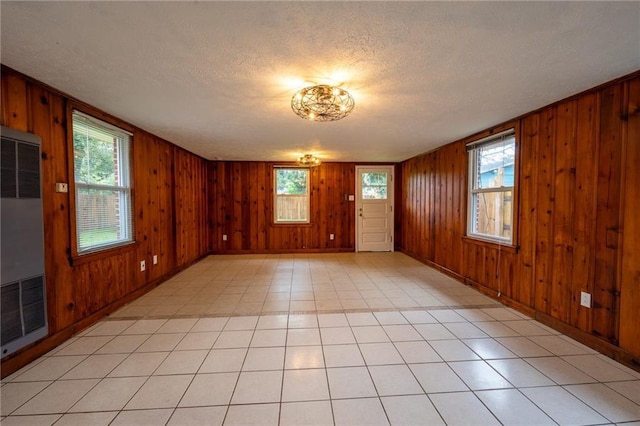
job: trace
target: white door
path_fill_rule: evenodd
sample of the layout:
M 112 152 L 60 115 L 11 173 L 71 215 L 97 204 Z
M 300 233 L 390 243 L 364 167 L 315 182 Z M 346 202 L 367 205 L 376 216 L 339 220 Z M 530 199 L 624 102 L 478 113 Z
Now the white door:
M 393 166 L 356 166 L 357 191 L 356 212 L 356 251 L 393 251 L 393 239 L 394 221 L 393 204 L 394 200 L 393 187 Z

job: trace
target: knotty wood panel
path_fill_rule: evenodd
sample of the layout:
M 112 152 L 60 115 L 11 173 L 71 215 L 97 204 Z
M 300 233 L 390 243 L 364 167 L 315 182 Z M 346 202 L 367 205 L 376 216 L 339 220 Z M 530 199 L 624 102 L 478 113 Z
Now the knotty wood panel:
M 176 259 L 176 266 L 182 266 L 195 259 L 207 253 L 209 249 L 207 227 L 207 161 L 180 148 L 174 147 L 174 188 Z
M 534 299 L 535 303 L 534 307 L 538 310 L 550 314 L 550 307 L 551 285 L 550 287 L 553 249 L 553 213 L 555 197 L 554 193 L 555 187 L 554 183 L 555 159 L 555 107 L 550 107 L 540 113 L 540 125 L 538 129 L 539 134 L 537 156 L 530 159 L 523 158 L 521 162 L 534 161 L 536 165 L 537 183 L 535 203 L 537 207 L 535 219 L 536 235 L 535 245 L 536 255 L 536 261 L 534 265 L 536 289 Z
M 173 155 L 173 145 L 148 133 L 141 131 L 136 133 L 133 150 L 134 162 L 138 166 L 133 168 L 134 176 L 134 195 L 135 215 L 138 221 L 135 229 L 136 235 L 136 241 L 142 242 L 138 248 L 138 259 L 149 259 L 147 271 L 138 275 L 139 284 L 158 279 L 173 270 L 175 266 L 175 258 L 173 214 L 173 177 L 172 173 Z M 154 266 L 152 260 L 154 255 L 158 255 L 158 264 Z
M 220 253 L 230 252 L 307 251 L 351 251 L 355 249 L 355 203 L 344 198 L 350 194 L 355 194 L 355 163 L 326 163 L 310 169 L 310 181 L 311 223 L 298 225 L 277 225 L 273 223 L 273 168 L 276 163 L 262 162 L 210 162 L 208 172 L 209 192 L 208 196 L 210 216 L 212 221 L 211 236 L 212 251 Z M 328 238 L 332 232 L 335 236 L 334 241 Z M 227 235 L 227 241 L 223 241 L 223 235 Z
M 463 148 L 473 137 L 447 145 L 435 151 L 403 162 L 402 168 L 402 250 L 423 261 L 438 266 L 494 295 L 500 294 L 516 305 L 533 309 L 541 314 L 614 345 L 619 344 L 633 356 L 640 357 L 640 336 L 636 318 L 640 305 L 639 188 L 640 72 L 528 114 L 516 120 L 518 131 L 517 230 L 516 247 L 507 248 L 466 238 L 467 155 Z M 580 291 L 592 293 L 593 306 L 588 308 L 580 306 Z
M 573 250 L 572 280 L 573 296 L 577 297 L 582 291 L 593 293 L 595 264 L 595 251 L 596 246 L 594 229 L 596 222 L 596 205 L 597 157 L 593 154 L 598 151 L 598 97 L 597 92 L 583 96 L 577 100 L 577 124 L 576 167 L 575 184 L 573 195 L 575 204 L 573 210 L 574 237 Z M 571 303 L 571 324 L 582 330 L 591 330 L 591 317 L 588 309 L 581 307 L 579 303 Z
M 466 183 L 467 169 L 466 148 L 464 142 L 457 142 L 446 146 L 438 151 L 434 168 L 434 183 L 436 191 L 433 197 L 436 206 L 433 225 L 434 239 L 439 242 L 434 253 L 434 262 L 452 271 L 460 270 L 463 257 L 463 247 L 461 239 L 465 232 L 465 222 L 466 212 L 464 208 L 466 201 L 461 195 L 463 191 L 466 195 Z M 425 194 L 419 198 L 425 201 L 415 209 L 420 216 L 427 216 L 427 203 L 431 197 Z M 418 179 L 417 187 L 420 192 L 424 193 L 424 182 Z
M 27 89 L 27 82 L 17 76 L 3 73 L 2 78 L 2 122 L 4 126 L 23 131 L 29 131 L 28 121 L 29 117 L 27 104 L 28 100 Z
M 137 255 L 135 250 L 130 250 L 116 256 L 109 256 L 103 259 L 82 264 L 74 268 L 74 301 L 76 306 L 74 310 L 74 321 L 78 322 L 101 309 L 107 304 L 118 300 L 139 287 L 136 283 L 136 277 L 140 273 L 138 267 Z
M 516 220 L 518 224 L 519 250 L 518 256 L 519 260 L 516 264 L 517 272 L 516 279 L 512 288 L 513 292 L 510 296 L 528 306 L 534 306 L 535 300 L 534 288 L 536 259 L 536 218 L 538 207 L 536 203 L 537 193 L 537 169 L 535 159 L 538 151 L 539 137 L 540 114 L 530 114 L 521 121 L 521 130 L 518 148 L 520 153 L 519 176 L 519 200 L 520 204 L 519 215 Z
M 209 251 L 206 190 L 207 186 L 207 165 L 206 161 L 140 129 L 134 129 L 132 152 L 132 183 L 134 203 L 134 226 L 136 244 L 87 256 L 72 258 L 71 243 L 73 225 L 70 213 L 70 194 L 55 192 L 55 182 L 68 182 L 73 178 L 70 173 L 67 129 L 71 127 L 67 116 L 68 104 L 79 105 L 87 112 L 105 118 L 106 114 L 8 68 L 2 66 L 0 118 L 2 125 L 36 134 L 42 138 L 42 166 L 47 303 L 50 337 L 81 323 L 87 325 L 86 319 L 136 292 L 175 273 L 182 266 L 195 260 Z M 140 260 L 146 260 L 147 270 L 140 273 Z M 158 265 L 153 265 L 152 258 L 155 253 L 159 259 Z M 28 355 L 16 354 L 28 362 Z M 113 123 L 121 123 L 118 119 L 112 118 Z M 19 366 L 20 362 L 12 361 L 12 365 Z
M 552 316 L 564 322 L 570 322 L 572 292 L 571 277 L 573 264 L 574 222 L 574 209 L 575 201 L 573 197 L 575 185 L 576 159 L 576 101 L 569 101 L 557 105 L 555 111 L 556 119 L 555 134 L 554 191 L 553 232 L 551 240 L 553 244 L 551 271 L 550 312 Z
M 45 266 L 47 297 L 47 305 L 50 321 L 49 330 L 58 331 L 72 324 L 74 320 L 74 287 L 73 272 L 68 260 L 71 252 L 69 210 L 70 206 L 68 194 L 55 192 L 55 182 L 68 182 L 68 176 L 66 140 L 66 107 L 63 99 L 38 86 L 29 85 L 30 125 L 29 131 L 40 136 L 42 140 L 42 198 L 44 210 Z M 14 78 L 6 80 L 26 86 L 25 81 Z
M 638 326 L 638 314 L 640 310 L 640 222 L 638 218 L 640 211 L 640 151 L 640 77 L 629 82 L 628 95 L 628 107 L 626 113 L 628 120 L 627 132 L 625 140 L 626 144 L 623 157 L 624 165 L 624 204 L 622 209 L 623 213 L 623 253 L 621 265 L 620 284 L 620 346 L 630 352 L 636 354 L 640 354 L 640 326 Z
M 621 150 L 623 99 L 623 84 L 616 84 L 600 91 L 600 122 L 599 147 L 597 155 L 598 161 L 596 221 L 595 234 L 596 238 L 595 271 L 593 294 L 592 332 L 617 344 L 617 322 L 619 318 L 619 284 L 616 275 L 618 248 L 620 204 Z

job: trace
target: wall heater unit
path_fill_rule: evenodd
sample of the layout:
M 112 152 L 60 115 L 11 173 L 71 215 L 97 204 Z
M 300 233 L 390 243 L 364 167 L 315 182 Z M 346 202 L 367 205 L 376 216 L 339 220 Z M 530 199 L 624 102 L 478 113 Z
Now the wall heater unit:
M 1 356 L 3 357 L 47 335 L 46 295 L 45 287 L 43 215 L 43 207 L 41 193 L 41 170 L 40 163 L 41 139 L 36 135 L 1 127 L 1 153 L 0 157 L 1 173 L 0 180 L 1 191 L 0 206 L 1 238 L 0 255 L 1 263 L 0 274 Z

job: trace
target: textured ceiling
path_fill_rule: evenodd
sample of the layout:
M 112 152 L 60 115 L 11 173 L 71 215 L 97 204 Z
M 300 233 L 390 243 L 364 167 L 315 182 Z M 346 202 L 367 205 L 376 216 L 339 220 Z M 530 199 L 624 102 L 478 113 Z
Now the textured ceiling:
M 310 151 L 326 161 L 401 161 L 640 68 L 640 2 L 61 2 L 1 2 L 1 62 L 208 159 L 285 161 Z M 355 97 L 356 107 L 350 116 L 340 121 L 323 124 L 299 119 L 289 108 L 293 92 L 311 83 L 339 83 Z

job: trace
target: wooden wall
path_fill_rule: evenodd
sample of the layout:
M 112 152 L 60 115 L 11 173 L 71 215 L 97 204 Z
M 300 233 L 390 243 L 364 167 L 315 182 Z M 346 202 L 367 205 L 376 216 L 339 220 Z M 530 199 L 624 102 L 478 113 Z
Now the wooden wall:
M 132 150 L 132 180 L 134 203 L 134 226 L 136 244 L 85 256 L 73 258 L 71 254 L 72 224 L 70 213 L 71 203 L 69 194 L 54 192 L 55 182 L 70 182 L 67 135 L 69 104 L 78 105 L 86 112 L 105 118 L 105 114 L 13 71 L 3 66 L 1 79 L 2 99 L 0 118 L 3 126 L 34 133 L 41 137 L 45 244 L 45 264 L 50 337 L 63 332 L 68 335 L 76 328 L 86 325 L 92 315 L 100 315 L 149 288 L 209 252 L 207 220 L 207 161 L 153 135 L 123 123 L 134 132 Z M 146 260 L 146 272 L 140 272 L 140 260 Z M 158 264 L 153 266 L 152 255 L 158 255 Z M 3 361 L 3 375 L 7 372 Z
M 622 176 L 622 218 L 620 231 L 622 248 L 622 257 L 618 276 L 620 283 L 620 347 L 634 354 L 640 354 L 640 323 L 639 319 L 640 305 L 640 169 L 640 78 L 635 78 L 628 83 L 628 104 L 627 115 L 628 123 L 624 128 L 622 157 L 623 161 Z
M 640 358 L 640 329 L 637 318 L 640 305 L 640 173 L 640 73 L 636 74 L 542 109 L 490 130 L 495 131 L 515 126 L 518 136 L 518 157 L 516 247 L 502 247 L 466 238 L 467 164 L 466 143 L 489 132 L 449 144 L 433 152 L 406 161 L 402 164 L 401 229 L 401 250 L 425 262 L 437 266 L 495 296 L 499 293 L 501 298 L 550 322 L 599 339 Z M 580 291 L 592 293 L 593 308 L 580 307 Z
M 211 162 L 208 171 L 210 226 L 212 250 L 217 253 L 237 253 L 311 251 L 353 251 L 355 247 L 355 203 L 345 199 L 346 195 L 355 194 L 355 163 L 324 163 L 310 170 L 311 223 L 302 225 L 273 225 L 273 166 L 280 163 L 258 162 Z M 336 236 L 333 241 L 329 237 L 332 232 Z M 227 235 L 227 241 L 223 241 L 223 235 Z
M 188 264 L 197 258 L 210 251 L 207 221 L 208 216 L 207 195 L 207 166 L 208 162 L 184 150 L 174 148 L 174 176 L 175 188 L 172 193 L 175 212 L 175 232 L 176 266 L 181 267 Z
M 396 247 L 544 320 L 618 347 L 635 357 L 640 357 L 640 328 L 636 319 L 640 306 L 640 166 L 640 73 L 537 111 L 490 130 L 497 131 L 515 125 L 518 136 L 518 170 L 516 238 L 517 247 L 500 247 L 466 238 L 467 155 L 465 145 L 470 139 L 455 142 L 428 154 L 405 161 L 396 167 Z M 311 223 L 307 225 L 273 225 L 273 162 L 209 162 L 140 129 L 127 125 L 133 132 L 133 176 L 136 244 L 83 258 L 71 257 L 72 220 L 70 195 L 53 191 L 55 182 L 70 182 L 66 126 L 69 103 L 83 104 L 5 67 L 1 70 L 1 125 L 38 134 L 43 139 L 43 185 L 49 325 L 51 342 L 70 337 L 70 333 L 144 291 L 209 252 L 218 253 L 349 251 L 355 250 L 355 203 L 344 200 L 346 195 L 355 193 L 355 163 L 325 163 L 311 171 Z M 593 308 L 579 306 L 580 290 L 593 294 Z M 139 272 L 139 262 L 145 259 L 147 271 Z M 85 104 L 85 111 L 105 115 Z M 160 258 L 157 266 L 152 263 L 154 253 Z

